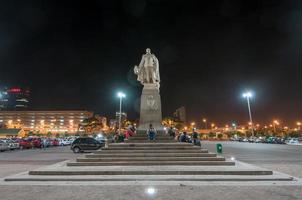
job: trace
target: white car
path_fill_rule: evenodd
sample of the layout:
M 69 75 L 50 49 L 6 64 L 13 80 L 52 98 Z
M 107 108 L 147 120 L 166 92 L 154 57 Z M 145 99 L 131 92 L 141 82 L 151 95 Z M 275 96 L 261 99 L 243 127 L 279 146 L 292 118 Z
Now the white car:
M 1 140 L 6 143 L 7 143 L 10 149 L 10 150 L 19 149 L 20 147 L 19 143 L 13 140 L 9 139 L 3 139 L 5 140 Z
M 300 143 L 300 142 L 297 138 L 293 138 L 291 139 L 287 142 L 286 143 L 286 144 L 297 145 L 302 145 L 302 143 Z
M 59 145 L 62 146 L 66 146 L 71 144 L 72 143 L 68 140 L 66 139 L 62 139 L 60 140 L 59 141 Z
M 0 151 L 3 151 L 10 150 L 9 144 L 1 140 L 0 141 Z

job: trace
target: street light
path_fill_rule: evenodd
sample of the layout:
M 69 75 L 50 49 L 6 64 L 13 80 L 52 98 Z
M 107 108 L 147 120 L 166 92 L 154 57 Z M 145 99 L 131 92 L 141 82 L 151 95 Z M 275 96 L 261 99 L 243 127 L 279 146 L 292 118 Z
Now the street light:
M 274 120 L 273 123 L 274 132 L 276 133 L 276 125 L 280 125 L 279 124 L 278 120 Z
M 119 135 L 121 132 L 121 124 L 122 110 L 122 99 L 126 97 L 126 95 L 124 93 L 120 92 L 118 92 L 117 95 L 119 97 L 120 101 L 120 105 L 119 109 L 120 107 L 119 112 Z
M 205 129 L 207 129 L 207 122 L 206 118 L 202 118 L 204 119 L 202 120 L 205 124 Z
M 251 111 L 250 104 L 250 98 L 253 96 L 251 92 L 249 91 L 248 91 L 244 93 L 243 92 L 242 96 L 247 99 L 247 103 L 248 107 L 249 115 L 251 125 L 252 137 L 254 137 L 254 133 L 253 124 Z
M 297 122 L 296 124 L 297 124 L 299 130 L 300 130 L 301 122 Z
M 215 124 L 213 122 L 211 125 L 212 130 L 215 126 Z

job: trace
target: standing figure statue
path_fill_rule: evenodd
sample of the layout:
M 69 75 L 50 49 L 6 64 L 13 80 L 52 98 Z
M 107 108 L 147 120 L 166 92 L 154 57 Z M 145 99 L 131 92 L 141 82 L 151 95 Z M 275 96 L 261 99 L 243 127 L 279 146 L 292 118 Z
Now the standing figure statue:
M 159 64 L 158 60 L 154 54 L 151 54 L 151 52 L 150 48 L 147 48 L 146 50 L 146 54 L 143 55 L 140 63 L 139 66 L 135 66 L 134 69 L 134 73 L 138 76 L 137 79 L 139 81 L 144 85 L 146 83 L 158 83 L 158 85 L 160 81 L 159 68 Z

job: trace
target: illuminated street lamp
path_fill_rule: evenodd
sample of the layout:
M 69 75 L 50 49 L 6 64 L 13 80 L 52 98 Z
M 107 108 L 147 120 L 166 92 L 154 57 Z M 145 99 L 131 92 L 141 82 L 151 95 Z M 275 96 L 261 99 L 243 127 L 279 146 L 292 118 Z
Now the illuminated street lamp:
M 230 125 L 232 125 L 233 130 L 237 130 L 237 126 L 235 122 L 234 122 Z
M 206 118 L 202 118 L 204 119 L 202 120 L 205 124 L 205 129 L 207 129 L 207 122 Z
M 193 131 L 195 124 L 195 122 L 191 122 L 191 126 L 192 130 Z
M 274 120 L 273 123 L 274 132 L 276 132 L 276 125 L 280 125 L 279 124 L 278 120 Z
M 211 125 L 212 130 L 215 126 L 215 124 L 213 122 Z
M 297 122 L 298 129 L 300 130 L 301 122 Z
M 250 98 L 252 97 L 252 93 L 249 91 L 248 91 L 244 93 L 243 92 L 242 96 L 247 99 L 247 103 L 248 107 L 249 115 L 251 126 L 252 137 L 254 137 L 254 131 L 252 117 L 250 105 Z
M 118 96 L 120 100 L 120 104 L 119 109 L 120 107 L 119 112 L 119 135 L 121 132 L 121 125 L 122 111 L 122 99 L 126 97 L 126 95 L 124 93 L 120 92 L 118 92 L 117 95 Z

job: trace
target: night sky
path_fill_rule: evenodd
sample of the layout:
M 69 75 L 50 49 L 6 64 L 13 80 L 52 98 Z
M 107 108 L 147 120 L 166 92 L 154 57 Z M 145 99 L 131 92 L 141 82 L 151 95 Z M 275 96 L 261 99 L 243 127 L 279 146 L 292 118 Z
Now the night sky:
M 158 58 L 160 65 L 162 107 L 164 116 L 171 115 L 176 108 L 183 106 L 187 108 L 188 119 L 199 122 L 203 116 L 221 124 L 233 121 L 245 124 L 248 120 L 247 105 L 241 94 L 246 88 L 255 91 L 255 96 L 252 100 L 252 110 L 255 122 L 266 123 L 274 118 L 294 124 L 298 120 L 302 119 L 302 81 L 301 77 L 302 51 L 302 1 L 296 0 L 257 0 L 250 1 L 228 0 L 194 1 L 133 0 L 117 1 L 112 0 L 102 1 L 93 0 L 87 1 L 61 1 L 48 0 L 27 1 L 1 0 L 0 5 L 0 86 L 27 86 L 31 88 L 32 98 L 31 105 L 33 109 L 88 109 L 105 116 L 113 116 L 118 106 L 117 91 L 122 90 L 128 95 L 123 106 L 131 119 L 139 118 L 137 110 L 142 86 L 137 82 L 133 72 L 133 66 L 138 65 L 142 55 L 148 46 Z

